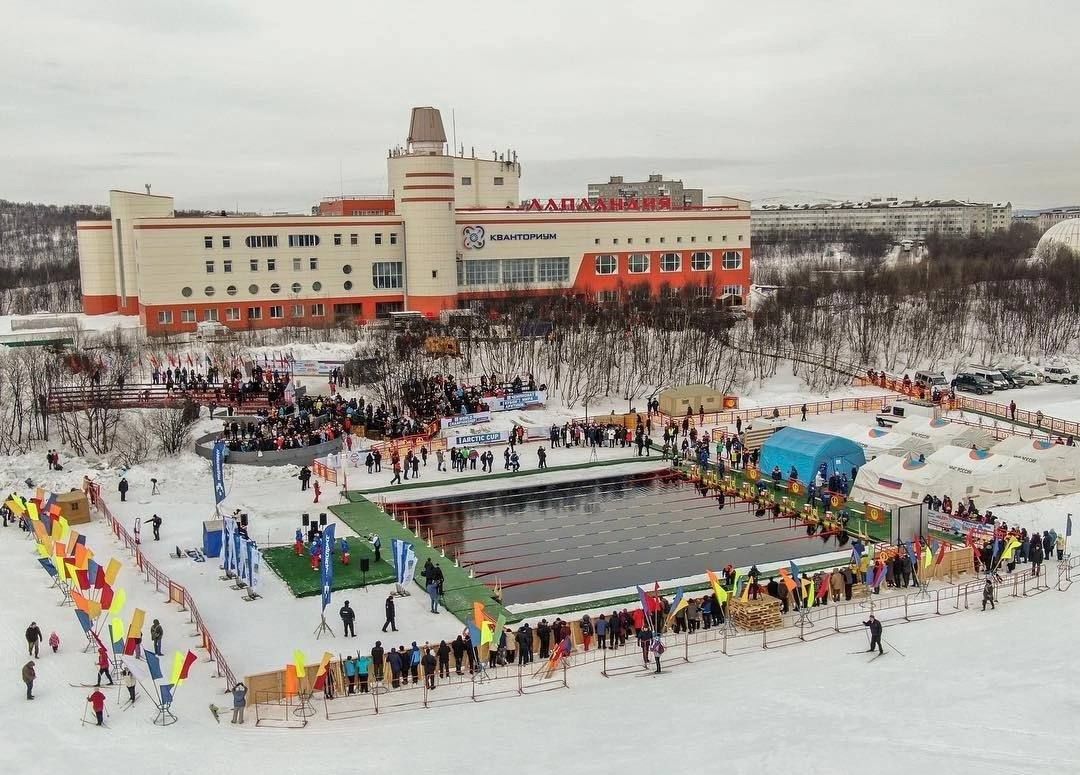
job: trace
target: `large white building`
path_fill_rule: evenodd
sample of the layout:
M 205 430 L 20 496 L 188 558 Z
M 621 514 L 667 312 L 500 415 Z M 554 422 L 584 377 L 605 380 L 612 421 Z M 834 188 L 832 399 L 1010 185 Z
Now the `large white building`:
M 1012 203 L 996 204 L 976 203 L 957 200 L 900 200 L 895 197 L 861 202 L 779 205 L 768 205 L 753 209 L 751 215 L 752 234 L 756 239 L 811 232 L 840 234 L 854 232 L 882 232 L 899 239 L 921 239 L 934 232 L 947 235 L 986 234 L 1009 228 L 1012 220 Z
M 384 195 L 325 199 L 313 215 L 176 218 L 172 197 L 111 190 L 109 220 L 77 223 L 84 310 L 91 315 L 112 312 L 139 316 L 150 334 L 194 330 L 199 321 L 217 321 L 231 327 L 266 327 L 369 320 L 402 310 L 416 310 L 432 317 L 445 309 L 476 306 L 493 297 L 568 293 L 607 302 L 644 292 L 654 295 L 686 289 L 704 299 L 742 300 L 750 284 L 750 213 L 747 201 L 714 196 L 701 208 L 683 208 L 668 197 L 519 199 L 521 168 L 514 153 L 488 159 L 449 154 L 439 110 L 414 108 L 406 145 L 391 150 L 387 157 L 389 192 Z

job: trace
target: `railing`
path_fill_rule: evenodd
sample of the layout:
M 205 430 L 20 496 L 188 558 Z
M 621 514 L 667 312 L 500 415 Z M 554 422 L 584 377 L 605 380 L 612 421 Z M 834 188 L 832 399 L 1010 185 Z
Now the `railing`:
M 119 408 L 161 408 L 181 405 L 188 401 L 199 403 L 213 403 L 218 406 L 232 406 L 254 409 L 267 408 L 273 405 L 264 392 L 247 394 L 242 404 L 237 402 L 235 393 L 228 391 L 221 385 L 208 385 L 206 389 L 184 388 L 174 385 L 172 392 L 163 384 L 132 384 L 124 386 L 108 385 L 103 386 L 85 385 L 58 387 L 51 389 L 47 398 L 48 412 L 74 411 L 97 405 Z
M 698 412 L 682 416 L 668 415 L 662 412 L 657 413 L 662 421 L 680 423 L 686 418 L 691 426 L 699 427 L 734 424 L 737 418 L 746 421 L 757 418 L 782 418 L 801 417 L 803 405 L 808 416 L 845 411 L 878 411 L 901 396 L 895 394 L 857 398 L 848 398 L 796 404 L 765 406 L 748 409 L 729 410 L 704 414 L 704 420 Z M 593 420 L 602 422 L 603 416 L 593 417 Z
M 134 557 L 138 568 L 147 583 L 154 582 L 156 591 L 166 590 L 168 594 L 167 602 L 179 603 L 181 610 L 188 610 L 190 623 L 194 625 L 196 630 L 194 635 L 201 638 L 201 645 L 209 654 L 209 660 L 217 664 L 217 677 L 226 679 L 226 691 L 230 691 L 236 682 L 236 677 L 222 654 L 200 614 L 193 598 L 185 587 L 173 581 L 147 558 L 142 551 L 139 542 L 118 519 L 114 517 L 101 495 L 100 484 L 90 482 L 85 488 L 92 505 L 104 516 L 114 535 Z

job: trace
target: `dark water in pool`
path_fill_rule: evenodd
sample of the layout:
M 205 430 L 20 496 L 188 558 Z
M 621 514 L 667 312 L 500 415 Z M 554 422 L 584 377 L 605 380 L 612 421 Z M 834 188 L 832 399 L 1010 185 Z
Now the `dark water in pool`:
M 430 531 L 434 542 L 489 584 L 501 583 L 506 604 L 533 602 L 636 585 L 719 570 L 729 563 L 739 567 L 834 551 L 836 542 L 807 537 L 804 529 L 791 527 L 790 521 L 755 517 L 751 505 L 728 498 L 722 510 L 714 497 L 703 498 L 692 486 L 664 471 L 575 482 L 570 482 L 394 504 L 391 508 L 407 514 L 411 525 L 419 519 L 423 537 Z

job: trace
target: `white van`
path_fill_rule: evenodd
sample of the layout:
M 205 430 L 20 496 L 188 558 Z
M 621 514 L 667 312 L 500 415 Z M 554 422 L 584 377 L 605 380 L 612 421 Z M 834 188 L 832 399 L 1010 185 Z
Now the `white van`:
M 948 389 L 948 382 L 942 372 L 916 371 L 914 379 L 914 385 L 921 386 L 931 391 L 933 388 L 944 389 Z
M 995 390 L 1004 390 L 1011 389 L 1013 386 L 998 369 L 992 367 L 975 365 L 966 367 L 963 371 L 968 374 L 983 378 L 993 385 Z

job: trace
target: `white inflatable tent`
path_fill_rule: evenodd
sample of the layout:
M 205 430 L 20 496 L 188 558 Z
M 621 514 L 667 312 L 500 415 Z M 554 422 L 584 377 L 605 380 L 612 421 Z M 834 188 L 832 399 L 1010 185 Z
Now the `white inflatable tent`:
M 1019 436 L 1012 436 L 1001 441 L 992 448 L 993 453 L 1017 458 L 1037 465 L 1043 470 L 1051 494 L 1058 495 L 1080 492 L 1080 447 L 1057 444 L 1046 440 Z
M 886 429 L 874 426 L 867 426 L 850 423 L 837 432 L 851 439 L 864 448 L 867 459 L 871 459 L 880 455 L 902 456 L 908 453 L 923 454 L 930 454 L 935 448 L 923 439 L 916 439 L 905 433 L 898 432 L 893 429 Z
M 1036 464 L 1017 457 L 993 453 L 983 449 L 975 450 L 949 446 L 935 452 L 926 461 L 944 466 L 949 472 L 945 479 L 948 488 L 936 494 L 940 496 L 949 495 L 957 506 L 961 499 L 971 498 L 980 510 L 1023 501 L 1028 502 L 1048 497 L 1052 494 L 1042 468 Z
M 880 455 L 860 468 L 850 494 L 851 499 L 889 507 L 920 503 L 927 494 L 940 496 L 952 490 L 960 491 L 963 479 L 939 462 L 919 461 L 917 454 L 898 457 L 890 455 Z
M 893 432 L 907 434 L 919 443 L 931 446 L 934 452 L 950 445 L 970 449 L 973 445 L 980 449 L 987 449 L 992 443 L 990 435 L 979 427 L 956 422 L 946 418 L 909 417 L 893 425 Z

